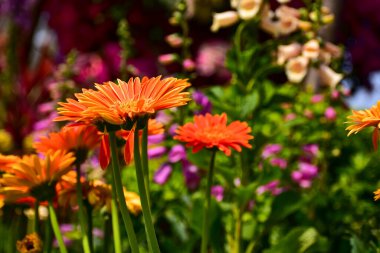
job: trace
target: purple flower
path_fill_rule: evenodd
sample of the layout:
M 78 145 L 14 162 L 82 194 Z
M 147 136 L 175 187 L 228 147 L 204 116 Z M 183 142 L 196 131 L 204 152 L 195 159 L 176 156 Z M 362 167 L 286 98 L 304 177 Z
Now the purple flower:
M 221 202 L 223 200 L 224 194 L 224 190 L 223 186 L 219 185 L 214 185 L 216 186 L 212 186 L 211 190 L 211 194 L 215 197 L 218 202 Z
M 158 134 L 154 135 L 149 135 L 148 138 L 148 143 L 151 144 L 158 144 L 164 141 L 165 139 L 165 135 L 163 134 Z
M 156 171 L 153 178 L 154 182 L 160 185 L 162 185 L 166 183 L 170 176 L 172 172 L 172 168 L 170 164 L 165 163 Z
M 171 136 L 175 136 L 177 134 L 175 132 L 179 125 L 177 124 L 171 124 L 173 125 L 169 128 L 168 132 Z
M 198 173 L 198 168 L 194 165 L 189 162 L 190 161 L 184 160 L 182 162 L 183 168 L 183 172 L 185 180 L 185 182 L 187 186 L 190 190 L 194 190 L 195 189 L 199 186 L 200 180 L 201 179 Z
M 273 155 L 278 153 L 282 150 L 282 146 L 279 144 L 269 144 L 265 146 L 262 153 L 262 158 L 266 159 L 267 158 Z
M 336 119 L 336 112 L 334 108 L 333 107 L 329 107 L 325 110 L 324 114 L 327 120 L 331 120 L 332 121 Z
M 268 183 L 257 188 L 256 193 L 260 195 L 264 193 L 265 192 L 271 192 L 271 194 L 275 196 L 281 194 L 283 192 L 283 188 L 279 187 L 278 188 L 279 182 L 279 180 L 275 180 Z
M 315 95 L 311 98 L 311 102 L 313 103 L 317 103 L 321 102 L 324 98 L 325 97 L 321 94 L 317 94 Z
M 294 182 L 298 183 L 299 186 L 303 188 L 307 188 L 311 187 L 312 183 L 312 181 L 318 174 L 318 167 L 312 164 L 305 162 L 300 161 L 299 164 L 299 170 L 294 171 L 291 173 L 291 177 Z
M 299 171 L 303 174 L 303 178 L 306 178 L 311 179 L 317 176 L 318 174 L 318 167 L 312 164 L 303 162 L 300 162 L 299 165 Z
M 156 146 L 158 147 L 150 148 L 148 151 L 148 157 L 149 159 L 158 158 L 162 156 L 166 153 L 166 147 L 162 146 Z
M 176 144 L 178 145 L 173 146 L 170 151 L 168 155 L 168 159 L 171 163 L 175 163 L 182 160 L 186 159 L 186 151 L 184 146 L 180 144 Z
M 270 160 L 270 164 L 274 166 L 276 166 L 282 169 L 285 169 L 287 166 L 287 161 L 285 159 L 281 158 L 273 158 Z
M 196 112 L 196 114 L 203 114 L 210 113 L 212 109 L 212 105 L 208 98 L 205 94 L 200 91 L 195 91 L 192 96 L 194 100 L 197 104 L 201 106 L 202 109 L 201 110 Z
M 303 150 L 306 154 L 311 156 L 314 157 L 318 154 L 319 150 L 319 148 L 318 144 L 307 144 L 303 146 Z
M 158 111 L 155 118 L 158 122 L 160 122 L 165 125 L 171 122 L 169 121 L 172 121 L 172 116 L 171 116 L 163 111 Z

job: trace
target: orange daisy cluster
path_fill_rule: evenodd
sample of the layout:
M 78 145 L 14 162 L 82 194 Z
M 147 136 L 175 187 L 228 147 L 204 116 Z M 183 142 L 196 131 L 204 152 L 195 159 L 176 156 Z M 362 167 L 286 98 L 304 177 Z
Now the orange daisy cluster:
M 378 146 L 379 130 L 380 126 L 380 101 L 378 101 L 376 105 L 372 106 L 370 109 L 362 110 L 352 110 L 352 114 L 347 117 L 349 121 L 345 123 L 353 124 L 346 128 L 346 130 L 349 130 L 348 136 L 352 134 L 353 133 L 357 133 L 363 129 L 367 127 L 375 127 L 372 137 L 373 147 L 374 145 L 375 150 L 377 150 Z
M 183 126 L 180 126 L 176 131 L 177 136 L 173 138 L 187 143 L 186 146 L 193 147 L 193 152 L 197 152 L 204 148 L 217 148 L 222 151 L 228 156 L 232 153 L 230 147 L 240 152 L 242 146 L 249 148 L 252 148 L 248 141 L 254 138 L 250 133 L 251 129 L 246 122 L 235 121 L 228 125 L 227 124 L 227 115 L 224 113 L 220 115 L 212 115 L 210 114 L 194 116 L 194 123 L 187 123 Z
M 108 82 L 101 84 L 94 84 L 97 90 L 83 89 L 81 93 L 75 93 L 76 100 L 68 98 L 66 103 L 59 103 L 58 113 L 61 115 L 54 120 L 59 121 L 71 121 L 88 123 L 107 122 L 114 125 L 122 125 L 126 123 L 133 122 L 139 117 L 153 114 L 159 110 L 185 105 L 190 100 L 188 92 L 182 91 L 191 85 L 186 80 L 173 78 L 161 79 L 161 76 L 150 78 L 145 77 L 140 80 L 140 78 L 132 78 L 127 82 L 118 79 L 116 84 L 112 82 Z
M 0 193 L 4 195 L 6 202 L 14 202 L 22 198 L 32 197 L 41 200 L 47 200 L 46 198 L 51 197 L 49 190 L 62 176 L 70 171 L 72 163 L 76 160 L 72 153 L 68 153 L 61 151 L 55 151 L 57 152 L 48 153 L 45 158 L 40 158 L 36 155 L 27 155 L 22 157 L 19 162 L 16 163 L 6 170 L 1 179 L 0 177 L 0 183 L 2 186 L 0 189 Z
M 34 143 L 34 147 L 38 152 L 45 153 L 49 151 L 66 150 L 64 151 L 90 150 L 96 147 L 100 142 L 100 136 L 96 127 L 91 125 L 79 125 L 77 126 L 67 126 L 62 128 L 61 131 L 52 133 L 45 137 L 41 137 L 38 141 Z

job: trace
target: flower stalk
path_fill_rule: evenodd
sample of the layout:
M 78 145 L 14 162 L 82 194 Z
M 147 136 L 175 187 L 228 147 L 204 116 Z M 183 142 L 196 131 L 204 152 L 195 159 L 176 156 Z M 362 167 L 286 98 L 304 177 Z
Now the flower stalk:
M 141 202 L 143 215 L 145 223 L 145 228 L 147 235 L 147 239 L 149 246 L 150 251 L 154 253 L 159 253 L 160 251 L 155 231 L 152 220 L 150 208 L 148 200 L 148 196 L 145 183 L 144 176 L 144 169 L 142 165 L 140 153 L 139 136 L 138 134 L 134 134 L 134 155 L 136 172 L 138 187 L 140 195 Z M 145 129 L 147 126 L 145 123 Z
M 206 193 L 204 205 L 203 217 L 202 230 L 202 238 L 201 249 L 201 253 L 207 253 L 207 249 L 209 236 L 209 219 L 210 213 L 211 193 L 211 188 L 213 180 L 214 168 L 215 162 L 216 150 L 212 150 L 210 165 L 207 178 Z
M 125 198 L 122 186 L 121 175 L 119 165 L 119 161 L 117 152 L 115 132 L 111 131 L 109 133 L 110 140 L 111 158 L 113 177 L 112 184 L 112 188 L 115 189 L 120 210 L 124 223 L 127 233 L 132 252 L 137 253 L 139 252 L 139 248 L 138 248 L 136 235 L 134 231 L 133 226 L 129 212 L 126 205 Z
M 92 253 L 91 248 L 87 231 L 88 231 L 89 227 L 88 229 L 86 222 L 84 206 L 83 201 L 82 185 L 80 179 L 81 174 L 80 171 L 80 163 L 76 163 L 76 181 L 77 179 L 76 186 L 76 190 L 78 206 L 79 207 L 78 214 L 80 225 L 81 227 L 82 245 L 85 253 Z
M 66 253 L 68 252 L 64 243 L 63 239 L 58 222 L 56 214 L 54 209 L 53 204 L 51 200 L 49 200 L 48 203 L 49 213 L 51 225 L 53 229 L 53 231 L 57 240 L 59 247 L 61 253 Z
M 147 199 L 149 207 L 151 207 L 150 198 L 150 181 L 149 172 L 148 153 L 148 124 L 147 123 L 143 130 L 142 137 L 142 145 L 141 149 L 142 153 L 141 154 L 143 170 L 144 170 L 144 179 L 147 196 Z
M 116 191 L 114 187 L 112 187 L 112 196 L 111 203 L 112 221 L 113 235 L 114 243 L 115 253 L 122 253 L 120 235 L 119 219 L 118 215 L 117 202 L 116 200 L 117 196 Z

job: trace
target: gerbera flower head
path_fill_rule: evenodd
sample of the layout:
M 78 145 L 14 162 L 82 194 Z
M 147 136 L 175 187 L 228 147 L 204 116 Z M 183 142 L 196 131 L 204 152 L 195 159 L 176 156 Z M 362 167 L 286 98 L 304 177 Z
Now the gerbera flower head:
M 372 106 L 370 109 L 362 110 L 352 110 L 352 114 L 347 117 L 349 121 L 345 123 L 352 124 L 345 129 L 349 131 L 348 136 L 352 134 L 353 133 L 357 133 L 363 129 L 367 127 L 375 127 L 374 132 L 373 130 L 372 140 L 375 151 L 378 147 L 379 130 L 380 126 L 380 101 L 378 101 L 376 105 Z
M 40 201 L 48 200 L 55 196 L 55 184 L 62 176 L 70 171 L 72 163 L 76 160 L 72 153 L 67 153 L 63 151 L 48 152 L 45 157 L 41 158 L 36 155 L 28 155 L 24 156 L 7 171 L 0 180 L 1 188 L 0 193 L 4 195 L 6 202 L 14 202 L 20 199 L 28 197 L 32 197 Z
M 198 115 L 194 116 L 194 122 L 187 123 L 183 126 L 180 126 L 176 131 L 177 135 L 173 138 L 187 143 L 186 146 L 193 147 L 193 152 L 197 152 L 204 148 L 216 148 L 224 152 L 228 157 L 231 153 L 230 147 L 240 152 L 242 146 L 249 148 L 252 148 L 248 141 L 254 138 L 250 133 L 251 129 L 246 122 L 235 121 L 227 125 L 227 115 L 224 113 L 220 115 L 212 115 L 207 113 L 206 115 Z
M 96 127 L 91 125 L 78 125 L 76 126 L 67 126 L 62 128 L 61 131 L 52 133 L 45 137 L 41 137 L 38 141 L 34 143 L 34 147 L 38 152 L 45 153 L 51 151 L 63 150 L 67 152 L 71 151 L 75 153 L 76 157 L 76 161 L 80 163 L 86 159 L 88 151 L 96 147 L 100 142 L 100 136 Z
M 145 77 L 140 80 L 140 78 L 132 78 L 127 82 L 117 79 L 118 84 L 111 82 L 106 82 L 102 84 L 95 84 L 96 90 L 83 89 L 81 93 L 76 93 L 75 96 L 78 100 L 68 99 L 66 103 L 59 103 L 58 113 L 62 115 L 54 120 L 58 121 L 67 120 L 76 122 L 93 123 L 105 122 L 114 125 L 122 125 L 128 129 L 132 128 L 135 122 L 140 118 L 148 117 L 159 110 L 185 105 L 190 100 L 188 92 L 182 91 L 191 85 L 185 79 L 167 78 L 162 80 L 160 75 L 159 77 L 149 78 Z

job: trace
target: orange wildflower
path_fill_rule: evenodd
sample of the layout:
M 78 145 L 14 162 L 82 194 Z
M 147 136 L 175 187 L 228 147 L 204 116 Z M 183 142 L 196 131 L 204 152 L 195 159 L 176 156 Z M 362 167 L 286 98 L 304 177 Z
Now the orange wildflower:
M 374 200 L 376 201 L 380 199 L 380 189 L 377 189 L 374 193 L 375 197 L 374 195 Z
M 28 155 L 24 156 L 7 171 L 0 180 L 0 193 L 5 196 L 5 201 L 14 202 L 22 198 L 32 197 L 41 201 L 47 200 L 55 196 L 55 190 L 54 188 L 55 184 L 62 176 L 70 171 L 71 166 L 75 159 L 72 153 L 66 153 L 62 151 L 56 151 L 56 152 L 48 153 L 45 158 L 40 158 L 36 155 Z
M 101 84 L 94 84 L 97 90 L 83 89 L 81 93 L 76 93 L 75 96 L 78 100 L 68 99 L 66 103 L 59 103 L 58 113 L 62 115 L 54 120 L 61 121 L 67 120 L 71 121 L 88 123 L 107 122 L 114 125 L 122 125 L 126 123 L 134 122 L 139 117 L 153 114 L 159 110 L 185 105 L 190 100 L 188 92 L 183 92 L 183 90 L 191 85 L 184 79 L 169 78 L 163 79 L 160 77 L 149 78 L 145 77 L 140 80 L 140 78 L 132 78 L 127 82 L 118 79 L 118 85 L 112 82 L 108 82 Z
M 193 147 L 193 152 L 197 152 L 204 148 L 217 148 L 222 151 L 228 156 L 232 153 L 230 147 L 240 152 L 242 146 L 249 148 L 252 148 L 248 141 L 254 138 L 250 133 L 251 129 L 246 122 L 235 121 L 228 125 L 227 124 L 227 115 L 224 113 L 220 115 L 213 115 L 209 114 L 203 115 L 198 115 L 194 116 L 194 123 L 187 123 L 183 126 L 180 126 L 176 131 L 177 136 L 173 138 L 187 143 L 186 146 Z
M 352 134 L 353 133 L 357 133 L 363 129 L 370 126 L 375 127 L 375 128 L 372 135 L 372 140 L 375 151 L 378 147 L 379 130 L 380 126 L 380 101 L 378 101 L 376 105 L 372 106 L 370 109 L 362 110 L 352 110 L 352 114 L 347 117 L 350 121 L 346 122 L 347 123 L 352 124 L 345 129 L 349 131 L 348 136 Z

